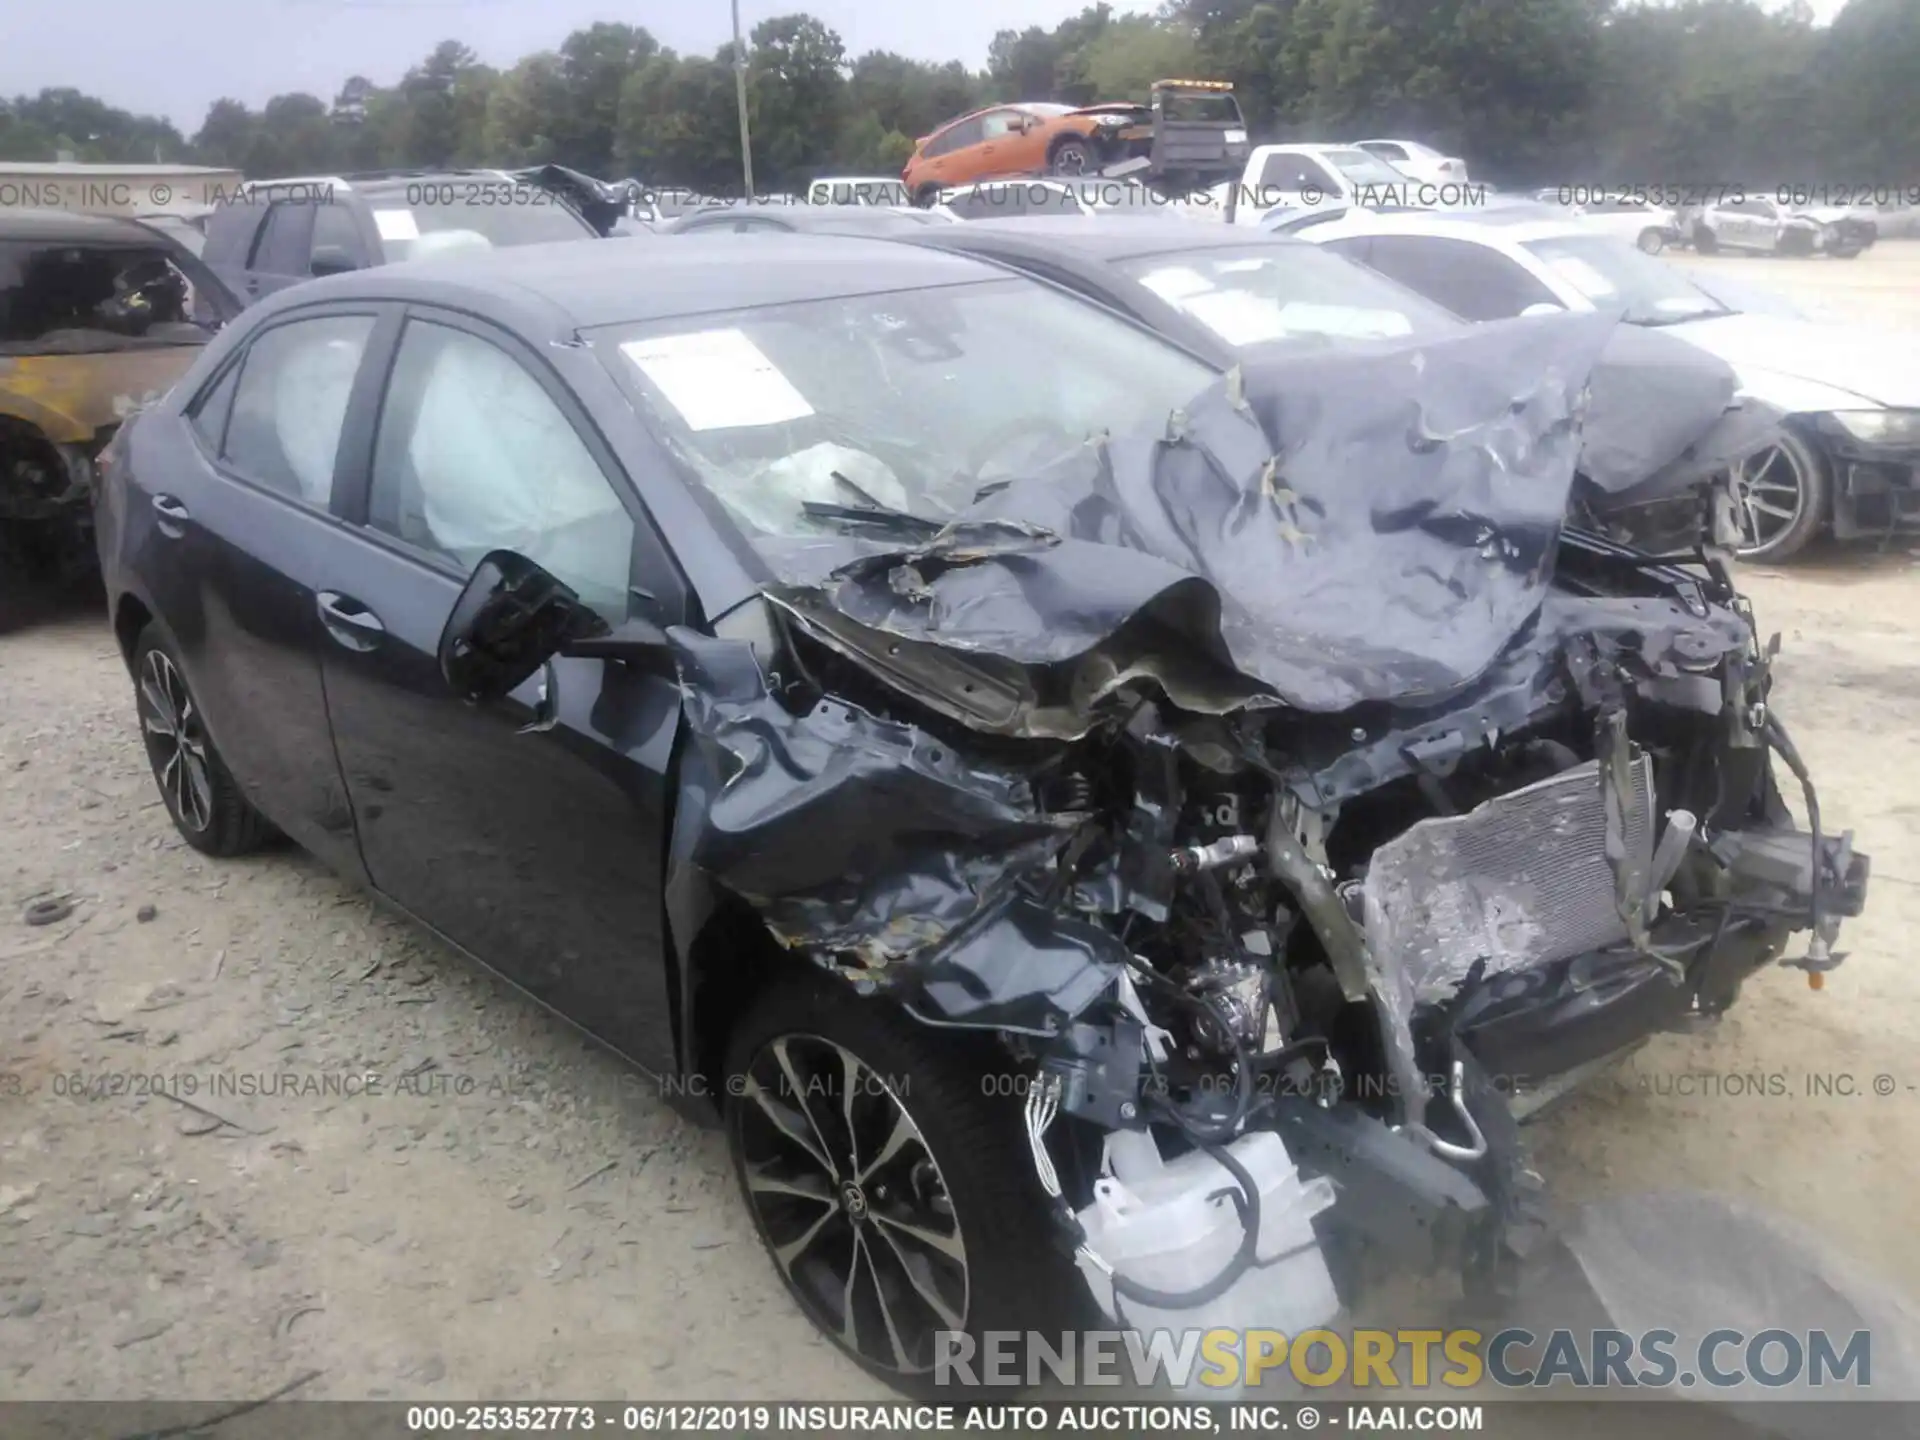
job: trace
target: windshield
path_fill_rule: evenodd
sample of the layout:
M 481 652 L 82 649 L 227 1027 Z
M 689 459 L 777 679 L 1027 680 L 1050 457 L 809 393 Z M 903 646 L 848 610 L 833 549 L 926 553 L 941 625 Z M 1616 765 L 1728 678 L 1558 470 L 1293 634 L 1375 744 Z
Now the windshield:
M 1564 236 L 1527 242 L 1523 246 L 1599 309 L 1621 309 L 1628 324 L 1661 325 L 1733 312 L 1689 281 L 1681 272 L 1614 236 Z
M 1071 113 L 1075 107 L 1063 104 L 1048 102 L 1030 102 L 1011 107 L 1024 113 L 1040 116 L 1057 116 Z
M 1120 260 L 1115 266 L 1237 347 L 1299 337 L 1375 338 L 1442 335 L 1460 330 L 1464 323 L 1440 307 L 1376 273 L 1332 253 L 1299 243 L 1224 249 L 1208 248 Z
M 1406 174 L 1378 157 L 1357 148 L 1333 148 L 1321 151 L 1322 159 L 1339 169 L 1350 182 L 1357 185 L 1396 185 L 1405 183 L 1408 178 Z
M 529 183 L 500 180 L 449 179 L 412 181 L 403 186 L 368 197 L 373 217 L 391 260 L 406 260 L 457 249 L 482 249 L 592 238 L 597 232 L 555 193 Z
M 1218 377 L 1210 367 L 1123 320 L 1029 280 L 996 281 L 833 299 L 589 332 L 599 353 L 656 422 L 655 429 L 777 570 L 792 541 L 824 536 L 897 539 L 935 529 L 997 483 L 1033 475 L 1080 452 L 1093 436 L 1161 425 Z

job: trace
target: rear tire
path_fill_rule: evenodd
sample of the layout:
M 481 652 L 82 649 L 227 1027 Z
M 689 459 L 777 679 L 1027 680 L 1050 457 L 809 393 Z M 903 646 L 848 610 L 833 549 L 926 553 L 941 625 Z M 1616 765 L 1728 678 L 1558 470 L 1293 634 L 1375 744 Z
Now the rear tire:
M 1084 138 L 1069 135 L 1057 140 L 1049 154 L 1049 169 L 1052 174 L 1079 178 L 1091 174 L 1096 167 L 1093 148 Z
M 1660 253 L 1666 248 L 1667 238 L 1664 232 L 1657 228 L 1649 227 L 1641 232 L 1637 239 L 1638 248 L 1645 253 L 1656 255 Z
M 246 799 L 215 748 L 175 652 L 156 627 L 149 624 L 135 643 L 132 665 L 142 737 L 162 799 L 177 830 L 190 846 L 213 857 L 234 857 L 264 848 L 279 833 Z
M 888 1384 L 909 1394 L 952 1393 L 935 1383 L 940 1331 L 965 1331 L 977 1345 L 989 1330 L 1056 1331 L 1081 1319 L 1090 1300 L 1069 1259 L 1049 1243 L 1052 1227 L 1027 1147 L 1019 1099 L 989 1091 L 1019 1088 L 985 1083 L 1011 1069 L 982 1045 L 916 1023 L 886 1000 L 862 996 L 820 971 L 801 974 L 771 986 L 733 1029 L 726 1070 L 726 1133 L 742 1198 L 784 1284 L 807 1317 L 851 1359 Z
M 1700 255 L 1713 255 L 1718 249 L 1718 242 L 1712 232 L 1705 224 L 1697 223 L 1693 235 L 1693 247 Z

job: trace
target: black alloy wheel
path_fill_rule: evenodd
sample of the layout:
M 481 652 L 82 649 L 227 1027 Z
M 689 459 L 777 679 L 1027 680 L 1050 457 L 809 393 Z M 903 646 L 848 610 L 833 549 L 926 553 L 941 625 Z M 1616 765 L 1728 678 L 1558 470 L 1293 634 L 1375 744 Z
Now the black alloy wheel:
M 954 1350 L 941 1333 L 1060 1328 L 1083 1321 L 1088 1292 L 1067 1255 L 1051 1245 L 1052 1229 L 1032 1166 L 1019 1101 L 1001 1084 L 1009 1065 L 977 1041 L 927 1028 L 881 998 L 863 997 L 823 971 L 776 984 L 734 1028 L 726 1074 L 726 1129 L 738 1183 L 752 1220 L 784 1284 L 809 1319 L 850 1358 L 897 1390 L 925 1396 L 946 1388 L 937 1361 Z
M 275 835 L 273 828 L 245 798 L 214 747 L 202 714 L 175 656 L 152 626 L 141 635 L 132 658 L 137 705 L 142 737 L 160 795 L 177 830 L 192 847 L 213 856 L 233 856 L 257 849 Z
M 750 1063 L 737 1116 L 743 1180 L 758 1225 L 787 1283 L 817 1325 L 871 1366 L 910 1375 L 933 1367 L 935 1330 L 963 1331 L 969 1307 L 970 1279 L 966 1242 L 945 1177 L 917 1123 L 888 1083 L 847 1048 L 815 1035 L 783 1035 L 764 1045 Z

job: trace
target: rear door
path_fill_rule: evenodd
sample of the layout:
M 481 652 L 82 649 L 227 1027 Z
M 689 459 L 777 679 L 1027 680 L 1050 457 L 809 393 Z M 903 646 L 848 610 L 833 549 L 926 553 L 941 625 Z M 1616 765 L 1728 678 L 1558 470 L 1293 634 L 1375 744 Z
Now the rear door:
M 562 658 L 501 702 L 470 704 L 448 690 L 437 665 L 438 640 L 471 567 L 491 549 L 512 549 L 546 566 L 613 624 L 634 614 L 667 625 L 693 618 L 681 574 L 608 446 L 546 360 L 490 326 L 459 315 L 415 308 L 402 331 L 383 393 L 366 405 L 378 417 L 357 458 L 348 507 L 361 522 L 349 551 L 335 551 L 317 585 L 330 617 L 323 661 L 328 715 L 374 886 L 526 990 L 651 1067 L 665 1068 L 675 1053 L 666 982 L 663 894 L 670 767 L 681 711 L 673 681 L 611 662 Z
M 152 609 L 172 635 L 216 746 L 248 799 L 294 840 L 343 873 L 364 879 L 348 802 L 325 721 L 318 588 L 350 534 L 332 512 L 335 473 L 351 397 L 384 324 L 397 331 L 398 313 L 363 305 L 296 310 L 266 326 L 195 397 L 182 424 L 135 425 L 125 523 L 133 567 Z

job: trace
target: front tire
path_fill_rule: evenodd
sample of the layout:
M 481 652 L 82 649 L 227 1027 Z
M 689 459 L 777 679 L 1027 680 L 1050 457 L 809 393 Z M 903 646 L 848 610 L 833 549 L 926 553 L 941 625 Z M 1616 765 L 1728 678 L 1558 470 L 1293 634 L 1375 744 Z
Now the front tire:
M 1666 248 L 1667 238 L 1664 232 L 1657 228 L 1649 227 L 1641 232 L 1637 239 L 1638 248 L 1645 253 L 1656 255 L 1660 253 Z
M 176 654 L 155 626 L 148 625 L 135 644 L 133 670 L 142 737 L 161 797 L 177 830 L 190 846 L 213 857 L 233 857 L 261 849 L 277 835 L 270 823 L 247 801 L 215 748 Z
M 1741 462 L 1734 473 L 1734 489 L 1741 540 L 1735 551 L 1743 560 L 1765 563 L 1783 562 L 1802 551 L 1825 527 L 1829 506 L 1829 490 L 1826 465 L 1817 451 L 1802 437 L 1784 430 L 1774 444 Z
M 885 1000 L 864 997 L 820 971 L 777 983 L 734 1028 L 727 1065 L 726 1129 L 737 1180 L 753 1222 L 790 1294 L 823 1334 L 870 1373 L 910 1395 L 937 1389 L 936 1359 L 949 1353 L 936 1333 L 965 1331 L 978 1347 L 985 1330 L 1042 1330 L 1072 1315 L 1087 1292 L 1065 1255 L 1049 1246 L 1050 1222 L 1027 1150 L 1019 1102 L 986 1082 L 999 1071 L 967 1042 L 915 1023 Z

